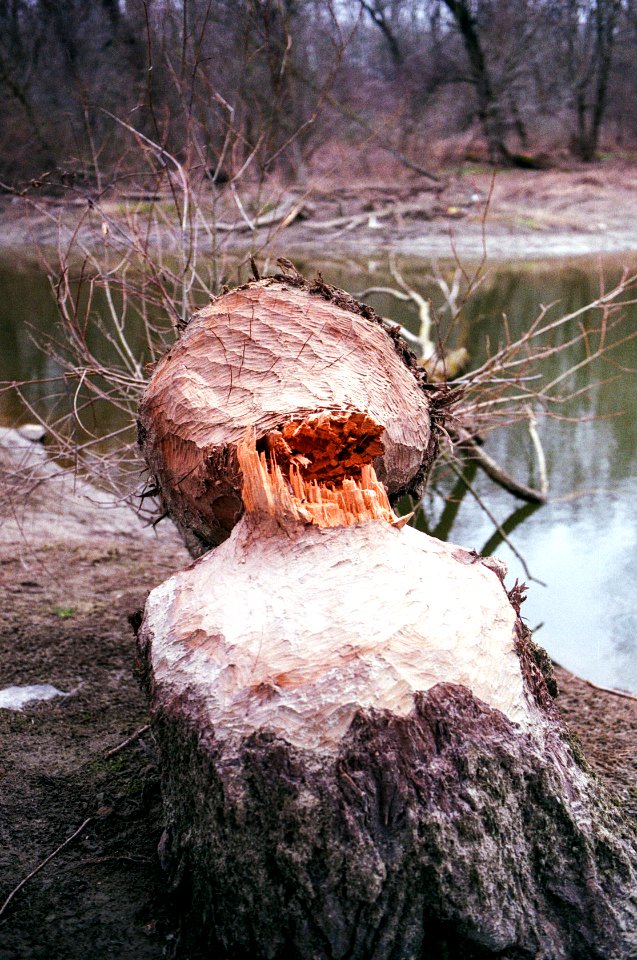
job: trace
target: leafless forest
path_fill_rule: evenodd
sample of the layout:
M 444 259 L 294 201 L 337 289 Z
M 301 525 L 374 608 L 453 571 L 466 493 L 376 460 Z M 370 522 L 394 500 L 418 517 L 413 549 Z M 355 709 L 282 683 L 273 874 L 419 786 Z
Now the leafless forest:
M 630 0 L 287 0 L 0 0 L 0 128 L 3 134 L 0 174 L 4 187 L 82 185 L 101 190 L 115 183 L 130 183 L 153 172 L 141 167 L 135 137 L 142 134 L 176 157 L 192 174 L 219 184 L 245 174 L 257 177 L 273 174 L 302 183 L 309 174 L 354 171 L 373 174 L 386 164 L 434 173 L 459 159 L 488 160 L 506 165 L 531 166 L 570 156 L 587 162 L 603 151 L 631 151 L 637 139 L 637 4 Z

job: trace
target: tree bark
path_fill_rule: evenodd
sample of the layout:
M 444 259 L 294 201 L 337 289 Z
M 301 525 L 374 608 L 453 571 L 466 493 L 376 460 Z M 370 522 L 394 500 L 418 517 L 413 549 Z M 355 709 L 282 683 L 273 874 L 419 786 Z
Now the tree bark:
M 393 515 L 386 489 L 405 489 L 433 456 L 442 400 L 427 392 L 411 361 L 375 321 L 337 290 L 278 280 L 252 283 L 200 313 L 154 375 L 141 408 L 142 442 L 165 498 L 186 529 L 209 532 L 224 514 L 217 501 L 220 488 L 236 503 L 222 544 L 151 592 L 138 631 L 139 666 L 162 759 L 166 828 L 160 852 L 172 885 L 184 899 L 186 940 L 232 960 L 401 960 L 443 957 L 629 960 L 637 944 L 637 839 L 588 772 L 554 706 L 548 657 L 532 643 L 519 615 L 524 589 L 505 590 L 503 565 L 414 531 Z
M 394 67 L 399 68 L 403 63 L 403 55 L 397 38 L 391 28 L 386 16 L 386 10 L 377 4 L 374 5 L 366 0 L 359 0 L 361 6 L 368 14 L 372 21 L 379 29 L 383 35 L 388 47 Z
M 185 897 L 188 933 L 226 957 L 381 960 L 398 957 L 618 958 L 634 956 L 636 852 L 634 839 L 611 801 L 587 773 L 555 713 L 535 650 L 496 572 L 473 554 L 408 529 L 398 530 L 381 521 L 327 530 L 312 526 L 282 530 L 246 515 L 225 543 L 151 593 L 138 641 L 164 768 L 163 791 L 167 822 L 161 852 L 171 883 Z
M 478 116 L 486 140 L 491 162 L 510 165 L 512 158 L 505 142 L 505 127 L 500 106 L 493 85 L 478 33 L 477 25 L 468 0 L 443 0 L 453 16 L 461 35 L 470 66 L 478 104 Z

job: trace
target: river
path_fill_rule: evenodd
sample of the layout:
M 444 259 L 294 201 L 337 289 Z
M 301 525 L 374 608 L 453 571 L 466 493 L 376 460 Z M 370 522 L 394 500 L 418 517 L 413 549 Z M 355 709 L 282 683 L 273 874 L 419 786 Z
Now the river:
M 508 564 L 510 585 L 517 578 L 530 584 L 522 613 L 552 657 L 568 669 L 599 684 L 637 691 L 637 448 L 636 339 L 610 354 L 611 360 L 577 373 L 571 395 L 559 408 L 559 417 L 540 418 L 538 428 L 546 458 L 550 502 L 537 509 L 526 507 L 478 471 L 461 491 L 455 473 L 439 477 L 427 493 L 419 522 L 425 529 L 481 552 L 494 553 Z M 512 337 L 520 335 L 537 315 L 540 304 L 556 303 L 550 317 L 578 309 L 596 297 L 602 273 L 607 284 L 616 279 L 622 265 L 617 259 L 490 264 L 485 278 L 463 306 L 461 322 L 452 333 L 468 349 L 474 366 L 482 362 L 508 329 Z M 69 403 L 64 394 L 48 399 L 51 389 L 44 381 L 58 372 L 55 361 L 40 349 L 45 333 L 54 331 L 57 313 L 49 282 L 37 265 L 6 259 L 0 263 L 0 380 L 41 380 L 29 393 L 42 410 Z M 485 450 L 523 483 L 537 482 L 536 457 L 526 424 L 488 433 Z M 375 259 L 327 260 L 321 268 L 326 279 L 353 292 L 372 286 L 395 285 L 383 255 Z M 437 304 L 445 328 L 444 304 L 436 284 L 422 279 L 432 270 L 429 261 L 412 259 L 399 263 L 403 277 Z M 378 312 L 416 331 L 416 316 L 411 306 L 388 295 L 370 294 L 369 299 Z M 33 418 L 14 395 L 0 393 L 0 422 L 10 425 Z M 583 356 L 584 341 L 573 356 L 559 352 L 546 360 L 543 371 L 550 380 Z M 96 411 L 93 427 L 105 434 L 121 423 L 121 415 L 105 408 Z M 637 308 L 628 307 L 621 335 L 636 329 Z M 499 536 L 483 505 L 508 533 L 516 552 Z M 573 336 L 578 329 L 576 320 L 561 336 Z M 450 265 L 439 268 L 449 281 Z

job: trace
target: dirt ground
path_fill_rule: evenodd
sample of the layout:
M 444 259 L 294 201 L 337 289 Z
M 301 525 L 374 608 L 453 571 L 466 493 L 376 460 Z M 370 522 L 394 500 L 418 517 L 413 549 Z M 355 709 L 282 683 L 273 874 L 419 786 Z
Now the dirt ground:
M 400 169 L 394 177 L 356 179 L 335 172 L 328 178 L 319 176 L 291 189 L 273 182 L 259 188 L 242 181 L 237 187 L 243 212 L 256 223 L 260 211 L 284 211 L 284 219 L 251 232 L 229 189 L 221 188 L 213 217 L 211 197 L 202 195 L 202 214 L 219 228 L 213 234 L 221 249 L 264 251 L 277 254 L 307 256 L 311 252 L 368 255 L 390 250 L 403 255 L 481 257 L 485 245 L 489 259 L 529 259 L 637 251 L 637 164 L 632 160 L 610 158 L 602 162 L 539 170 L 501 170 L 494 176 L 485 165 L 466 163 L 439 172 L 438 183 Z M 50 196 L 33 189 L 26 197 L 0 196 L 0 247 L 26 250 L 57 245 L 59 238 L 69 241 L 80 221 L 79 238 L 90 246 L 108 242 L 115 249 L 125 235 L 131 237 L 135 219 L 146 228 L 148 212 L 155 216 L 157 237 L 166 251 L 182 242 L 181 232 L 167 227 L 175 212 L 169 195 L 156 196 L 139 191 L 126 193 L 107 190 L 100 198 L 81 195 Z M 204 253 L 212 235 L 201 230 L 198 248 Z
M 134 641 L 127 617 L 143 604 L 147 591 L 189 560 L 169 525 L 158 536 L 140 526 L 134 514 L 118 514 L 76 497 L 69 478 L 50 476 L 26 506 L 16 496 L 9 473 L 0 474 L 0 584 L 4 601 L 0 609 L 0 658 L 3 686 L 50 682 L 67 696 L 32 704 L 17 712 L 0 708 L 0 909 L 16 886 L 81 827 L 81 832 L 18 891 L 0 915 L 0 960 L 155 960 L 196 956 L 181 949 L 178 912 L 164 883 L 157 849 L 162 830 L 158 759 L 148 724 L 146 705 L 134 677 Z M 637 814 L 637 702 L 600 691 L 559 669 L 560 705 L 572 730 L 578 735 L 591 766 L 631 817 Z M 0 468 L 8 465 L 7 449 L 0 446 Z
M 157 536 L 141 526 L 132 511 L 75 497 L 73 477 L 52 474 L 24 506 L 8 476 L 0 474 L 0 661 L 2 665 L 2 686 L 49 683 L 68 695 L 27 706 L 20 712 L 0 708 L 0 907 L 16 884 L 90 818 L 82 833 L 17 894 L 0 918 L 0 957 L 4 960 L 28 958 L 156 958 L 173 955 L 179 934 L 156 854 L 162 827 L 157 762 L 152 736 L 145 731 L 121 751 L 110 752 L 148 722 L 146 705 L 133 675 L 134 639 L 126 617 L 143 605 L 147 591 L 189 560 L 177 537 L 168 529 Z M 0 468 L 14 464 L 0 444 Z

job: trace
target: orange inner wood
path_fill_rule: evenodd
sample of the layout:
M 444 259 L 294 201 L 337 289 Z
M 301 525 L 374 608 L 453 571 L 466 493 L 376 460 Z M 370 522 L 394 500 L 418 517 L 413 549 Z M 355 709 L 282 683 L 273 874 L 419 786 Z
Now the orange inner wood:
M 380 437 L 383 428 L 363 413 L 327 413 L 288 423 L 265 436 L 256 444 L 254 438 L 247 438 L 237 449 L 243 476 L 243 499 L 247 512 L 280 518 L 284 517 L 324 527 L 337 527 L 374 520 L 384 520 L 393 524 L 398 522 L 392 510 L 384 487 L 378 480 L 370 462 L 384 450 Z
M 347 477 L 360 477 L 362 467 L 383 453 L 384 448 L 380 437 L 384 429 L 366 414 L 357 412 L 323 413 L 301 420 L 290 421 L 278 429 L 269 433 L 257 443 L 257 450 L 265 452 L 270 459 L 274 458 L 285 470 L 290 463 L 297 465 L 304 480 L 316 480 L 320 482 L 338 483 Z

